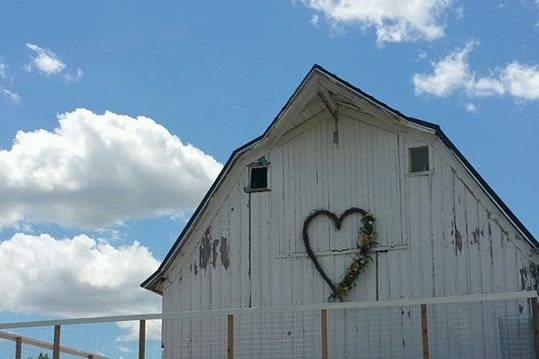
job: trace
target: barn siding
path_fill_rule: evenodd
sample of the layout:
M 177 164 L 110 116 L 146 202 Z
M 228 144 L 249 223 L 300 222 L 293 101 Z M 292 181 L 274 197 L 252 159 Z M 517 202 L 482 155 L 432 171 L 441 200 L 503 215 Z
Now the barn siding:
M 168 278 L 164 287 L 163 310 L 169 312 L 237 307 L 296 305 L 327 301 L 330 291 L 305 255 L 301 234 L 304 220 L 313 209 L 326 208 L 339 213 L 352 206 L 368 209 L 375 215 L 379 244 L 389 249 L 376 255 L 377 264 L 372 264 L 360 277 L 348 300 L 382 300 L 514 291 L 531 288 L 535 283 L 529 268 L 528 246 L 442 143 L 432 135 L 379 125 L 351 111 L 344 111 L 338 120 L 339 144 L 333 144 L 334 121 L 327 113 L 315 115 L 311 125 L 269 149 L 260 149 L 248 158 L 255 159 L 263 154 L 270 162 L 270 192 L 245 193 L 248 162 L 239 163 L 233 168 L 212 204 L 215 209 L 206 214 L 187 240 L 187 244 L 167 272 Z M 344 223 L 341 231 L 336 231 L 328 220 L 318 219 L 314 221 L 309 232 L 314 251 L 323 252 L 352 247 L 360 219 L 351 218 Z M 427 175 L 407 175 L 407 147 L 421 144 L 430 144 L 432 174 Z M 347 254 L 320 255 L 320 261 L 330 277 L 338 281 L 350 262 Z

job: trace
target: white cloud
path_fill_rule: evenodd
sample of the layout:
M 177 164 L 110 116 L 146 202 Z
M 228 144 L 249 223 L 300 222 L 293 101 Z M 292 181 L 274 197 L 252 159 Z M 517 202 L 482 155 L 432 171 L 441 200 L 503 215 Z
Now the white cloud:
M 190 144 L 185 144 L 165 128 L 149 118 L 141 116 L 136 118 L 109 112 L 99 115 L 85 109 L 78 110 L 58 116 L 59 126 L 52 131 L 38 130 L 31 132 L 18 131 L 10 150 L 0 150 L 0 226 L 13 226 L 23 221 L 27 223 L 53 223 L 61 225 L 88 228 L 103 228 L 129 219 L 163 215 L 173 215 L 192 210 L 202 197 L 222 167 L 215 159 Z
M 460 6 L 455 9 L 456 19 L 458 20 L 462 20 L 464 17 L 464 8 L 461 6 Z
M 160 312 L 160 297 L 139 287 L 139 283 L 155 270 L 160 265 L 147 248 L 136 242 L 128 246 L 115 247 L 104 241 L 96 241 L 84 235 L 63 239 L 56 239 L 47 234 L 42 234 L 37 236 L 18 233 L 9 239 L 0 243 L 0 283 L 9 283 L 9 290 L 5 290 L 0 297 L 0 309 L 15 312 L 62 316 L 115 315 L 154 312 Z
M 450 4 L 450 0 L 416 0 L 412 1 L 390 0 L 301 0 L 304 5 L 323 14 L 335 24 L 354 24 L 364 28 L 372 27 L 376 29 L 378 43 L 411 41 L 420 39 L 433 40 L 444 35 L 444 26 L 441 19 Z
M 503 95 L 505 92 L 504 83 L 501 81 L 493 77 L 483 77 L 476 81 L 472 80 L 468 83 L 469 90 L 472 95 L 483 97 L 497 95 Z
M 0 79 L 6 79 L 6 75 L 7 65 L 3 63 L 0 63 Z
M 48 76 L 54 74 L 62 72 L 66 66 L 58 57 L 55 53 L 50 50 L 42 48 L 34 44 L 28 43 L 26 45 L 29 49 L 33 51 L 34 55 L 31 60 L 31 61 L 26 67 L 27 70 L 30 71 L 35 68 L 42 73 Z
M 78 68 L 76 72 L 72 73 L 68 73 L 64 74 L 64 78 L 66 82 L 77 82 L 81 80 L 83 78 L 84 74 L 82 70 L 82 69 Z
M 21 96 L 14 92 L 1 86 L 0 87 L 0 93 L 10 102 L 15 105 L 19 104 L 21 100 Z
M 442 97 L 447 96 L 459 91 L 464 91 L 470 97 L 477 97 L 500 96 L 507 94 L 519 100 L 539 100 L 539 66 L 533 66 L 523 65 L 515 61 L 500 69 L 489 71 L 489 75 L 476 79 L 475 72 L 471 71 L 468 62 L 468 56 L 474 47 L 475 42 L 469 42 L 464 48 L 456 50 L 439 61 L 432 64 L 434 70 L 429 74 L 414 74 L 412 78 L 416 95 L 427 94 Z
M 502 72 L 501 77 L 510 93 L 515 97 L 526 100 L 539 100 L 539 66 L 528 66 L 520 64 L 517 62 L 513 62 L 508 65 L 505 68 Z
M 475 46 L 475 42 L 468 42 L 464 48 L 454 51 L 441 60 L 432 64 L 434 69 L 432 74 L 414 74 L 413 79 L 416 94 L 422 94 L 426 93 L 438 96 L 446 96 L 452 93 L 457 89 L 468 86 L 471 76 L 467 60 L 469 54 Z
M 476 112 L 477 110 L 476 106 L 472 103 L 467 103 L 465 106 L 466 111 L 471 112 Z
M 315 15 L 312 16 L 310 22 L 313 26 L 318 27 L 319 25 L 319 16 L 315 14 Z
M 115 339 L 119 342 L 123 342 L 132 341 L 138 340 L 139 332 L 139 323 L 137 322 L 127 321 L 129 322 L 120 322 L 116 323 L 118 327 L 125 331 L 125 334 L 120 335 Z M 157 340 L 161 339 L 161 320 L 147 320 L 146 323 L 146 339 L 151 340 Z

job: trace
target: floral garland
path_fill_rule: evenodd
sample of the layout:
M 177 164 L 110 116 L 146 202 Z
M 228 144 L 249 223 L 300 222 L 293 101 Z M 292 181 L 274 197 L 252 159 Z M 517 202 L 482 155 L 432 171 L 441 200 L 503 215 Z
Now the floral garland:
M 370 254 L 371 248 L 377 244 L 375 239 L 376 235 L 374 231 L 374 225 L 375 219 L 369 212 L 365 211 L 362 217 L 362 226 L 359 233 L 357 245 L 358 251 L 353 261 L 347 270 L 344 277 L 335 287 L 333 292 L 328 299 L 331 303 L 337 300 L 343 301 L 350 291 L 355 286 L 356 281 L 362 269 L 364 269 L 372 258 Z

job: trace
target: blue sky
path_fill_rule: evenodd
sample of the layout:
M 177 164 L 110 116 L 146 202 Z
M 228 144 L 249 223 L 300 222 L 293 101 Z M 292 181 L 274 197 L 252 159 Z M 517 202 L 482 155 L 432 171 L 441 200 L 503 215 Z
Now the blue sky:
M 138 282 L 159 263 L 173 243 L 193 209 L 232 150 L 263 132 L 312 65 L 317 63 L 402 112 L 440 125 L 499 195 L 535 235 L 539 236 L 537 180 L 539 173 L 539 4 L 533 0 L 467 2 L 443 0 L 419 0 L 414 9 L 390 0 L 381 0 L 370 10 L 362 6 L 364 0 L 300 0 L 212 2 L 181 2 L 74 1 L 42 2 L 4 1 L 0 29 L 0 178 L 0 198 L 5 195 L 0 204 L 0 255 L 9 271 L 0 280 L 16 281 L 14 293 L 0 300 L 0 320 L 117 313 L 113 307 L 86 308 L 83 300 L 91 288 L 96 296 L 114 296 L 132 287 L 133 297 L 118 296 L 118 303 L 129 311 L 158 311 L 159 299 L 139 291 Z M 146 263 L 141 270 L 128 268 L 116 274 L 126 278 L 115 287 L 104 289 L 99 281 L 73 274 L 107 262 Z M 65 311 L 49 305 L 54 299 L 48 291 L 60 277 L 73 286 Z M 39 277 L 23 278 L 19 272 L 30 266 L 41 270 Z M 54 253 L 62 253 L 64 265 L 50 266 Z M 78 258 L 86 259 L 79 271 L 69 266 Z M 147 200 L 153 192 L 158 194 L 156 201 Z

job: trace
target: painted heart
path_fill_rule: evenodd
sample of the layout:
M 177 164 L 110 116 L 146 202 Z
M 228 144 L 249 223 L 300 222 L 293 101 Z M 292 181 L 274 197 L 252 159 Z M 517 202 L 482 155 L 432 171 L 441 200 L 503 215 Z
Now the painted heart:
M 306 251 L 309 257 L 317 270 L 333 292 L 329 299 L 332 301 L 338 299 L 343 302 L 345 296 L 353 285 L 355 280 L 358 276 L 361 269 L 366 266 L 370 258 L 369 251 L 376 243 L 374 239 L 374 223 L 375 219 L 367 211 L 360 208 L 352 207 L 345 211 L 339 216 L 329 210 L 323 209 L 317 210 L 311 213 L 304 222 L 303 231 L 303 240 Z M 336 229 L 340 230 L 344 219 L 353 214 L 358 214 L 362 216 L 362 226 L 357 245 L 358 251 L 353 261 L 348 268 L 342 280 L 336 284 L 330 279 L 322 267 L 311 246 L 308 231 L 309 226 L 314 219 L 320 216 L 326 216 L 332 221 Z

